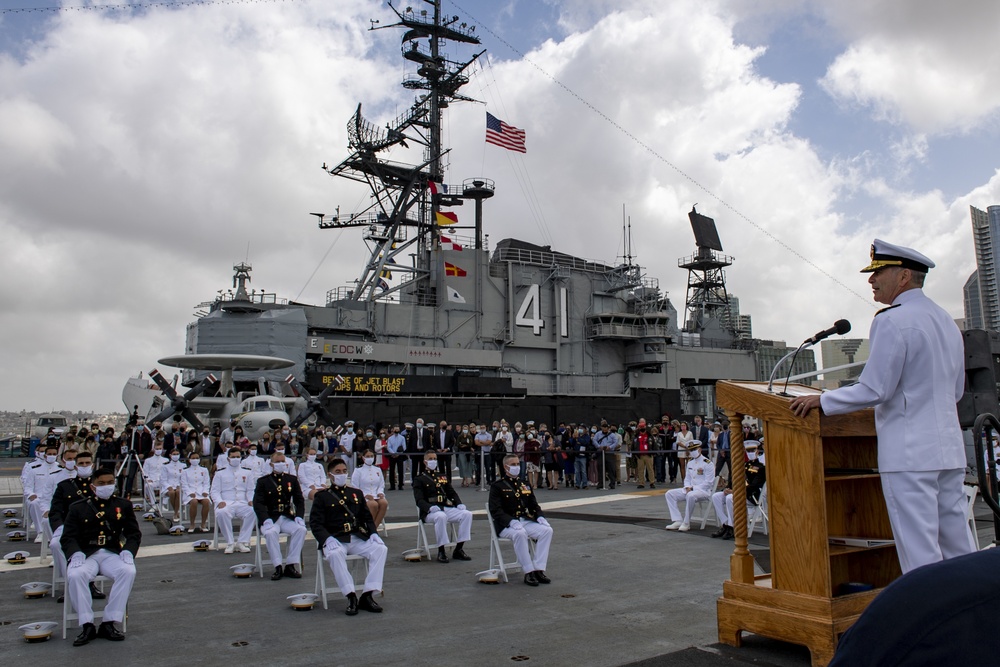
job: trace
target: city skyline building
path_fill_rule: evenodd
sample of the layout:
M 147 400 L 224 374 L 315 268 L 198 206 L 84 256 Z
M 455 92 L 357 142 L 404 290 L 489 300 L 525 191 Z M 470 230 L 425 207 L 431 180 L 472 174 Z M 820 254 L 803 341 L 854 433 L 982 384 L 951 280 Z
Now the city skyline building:
M 961 328 L 964 330 L 971 329 L 983 329 L 985 326 L 979 281 L 979 272 L 977 268 L 970 276 L 963 287 L 964 317 Z
M 983 210 L 970 205 L 970 214 L 972 226 L 978 277 L 978 294 L 981 311 L 981 317 L 976 321 L 981 321 L 982 327 L 991 330 L 1000 330 L 1000 294 L 997 289 L 1000 281 L 1000 206 L 992 205 Z M 968 281 L 964 290 L 966 300 L 966 327 L 973 328 L 969 320 L 975 320 L 975 301 L 968 298 L 972 296 Z
M 857 362 L 867 361 L 870 351 L 868 338 L 838 338 L 825 340 L 820 343 L 821 352 L 824 368 L 831 368 Z M 860 375 L 863 367 L 858 367 L 827 372 L 822 375 L 825 381 L 840 384 L 856 380 Z

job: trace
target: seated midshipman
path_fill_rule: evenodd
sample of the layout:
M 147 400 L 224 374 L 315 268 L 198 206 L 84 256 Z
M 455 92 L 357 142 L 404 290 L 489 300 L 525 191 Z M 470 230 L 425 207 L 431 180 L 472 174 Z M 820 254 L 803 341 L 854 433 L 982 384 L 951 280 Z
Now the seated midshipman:
M 276 567 L 270 579 L 278 580 L 285 576 L 301 579 L 301 571 L 297 568 L 301 561 L 301 553 L 307 531 L 304 520 L 304 500 L 297 477 L 288 472 L 291 464 L 286 461 L 284 455 L 276 453 L 271 457 L 270 464 L 271 472 L 257 479 L 254 497 L 254 507 L 261 533 L 264 537 L 271 562 Z M 286 559 L 282 560 L 280 541 L 280 532 L 289 535 Z
M 512 541 L 517 560 L 525 574 L 524 581 L 527 585 L 549 584 L 551 580 L 545 574 L 553 532 L 541 509 L 531 486 L 521 481 L 519 459 L 511 453 L 503 458 L 503 475 L 490 486 L 489 511 L 498 536 Z M 533 558 L 529 548 L 529 538 L 536 541 L 535 553 Z
M 472 560 L 464 551 L 464 543 L 471 538 L 472 513 L 468 511 L 446 476 L 437 472 L 437 453 L 429 452 L 423 456 L 424 472 L 415 477 L 412 484 L 414 496 L 420 515 L 420 520 L 434 525 L 438 554 L 437 561 L 444 563 L 450 562 L 444 547 L 449 541 L 447 523 L 456 523 L 458 528 L 456 543 L 452 556 L 455 560 Z

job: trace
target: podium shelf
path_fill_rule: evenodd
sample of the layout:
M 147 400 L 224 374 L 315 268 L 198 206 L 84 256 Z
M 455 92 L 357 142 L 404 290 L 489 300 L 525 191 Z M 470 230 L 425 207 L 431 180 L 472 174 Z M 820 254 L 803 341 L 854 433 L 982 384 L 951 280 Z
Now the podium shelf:
M 891 547 L 895 547 L 894 543 L 868 547 L 855 546 L 829 545 L 829 551 L 830 557 L 845 556 L 853 553 L 864 552 L 869 552 L 881 550 Z
M 866 479 L 879 479 L 880 477 L 879 473 L 861 473 L 857 474 L 844 474 L 824 475 L 824 481 L 840 481 Z

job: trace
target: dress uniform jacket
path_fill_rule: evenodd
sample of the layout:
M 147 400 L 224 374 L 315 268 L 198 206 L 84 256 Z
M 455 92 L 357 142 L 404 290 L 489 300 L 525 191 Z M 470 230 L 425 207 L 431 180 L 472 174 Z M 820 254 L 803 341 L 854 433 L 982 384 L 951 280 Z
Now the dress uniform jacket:
M 857 384 L 824 393 L 821 397 L 821 407 L 826 414 L 840 414 L 874 406 L 878 441 L 878 466 L 880 471 L 893 472 L 965 469 L 966 458 L 956 405 L 964 391 L 964 348 L 962 335 L 951 317 L 918 289 L 910 289 L 898 295 L 890 308 L 881 310 L 873 320 L 870 331 L 870 356 Z
M 710 493 L 715 477 L 714 470 L 714 466 L 710 460 L 700 454 L 695 458 L 688 458 L 685 478 L 683 486 Z
M 746 494 L 747 500 L 759 501 L 761 491 L 766 481 L 766 476 L 765 465 L 762 461 L 747 461 L 745 465 Z
M 131 502 L 114 496 L 106 500 L 94 499 L 89 498 L 75 502 L 70 506 L 63 527 L 63 534 L 59 543 L 68 560 L 77 552 L 81 552 L 88 557 L 100 549 L 105 549 L 114 553 L 121 553 L 124 549 L 136 556 L 141 540 L 141 533 Z
M 70 506 L 79 500 L 86 498 L 95 498 L 90 486 L 90 478 L 75 478 L 64 480 L 57 485 L 50 503 L 48 521 L 53 534 L 63 524 Z
M 505 474 L 491 485 L 489 497 L 489 511 L 492 518 L 495 530 L 498 534 L 509 526 L 511 522 L 522 518 L 537 521 L 543 514 L 531 487 L 517 478 L 512 478 Z
M 322 551 L 325 541 L 331 536 L 342 543 L 349 544 L 353 533 L 365 541 L 378 530 L 376 526 L 361 492 L 357 489 L 348 486 L 340 487 L 334 486 L 316 493 L 310 513 L 309 525 L 317 542 L 318 549 Z
M 293 519 L 304 516 L 304 500 L 297 477 L 286 473 L 274 473 L 263 476 L 257 480 L 253 503 L 259 526 L 267 520 L 277 521 L 281 515 Z
M 437 506 L 443 509 L 447 507 L 457 507 L 461 502 L 460 498 L 446 477 L 424 473 L 418 476 L 413 482 L 413 489 L 414 497 L 420 513 L 420 519 L 424 520 L 432 506 Z

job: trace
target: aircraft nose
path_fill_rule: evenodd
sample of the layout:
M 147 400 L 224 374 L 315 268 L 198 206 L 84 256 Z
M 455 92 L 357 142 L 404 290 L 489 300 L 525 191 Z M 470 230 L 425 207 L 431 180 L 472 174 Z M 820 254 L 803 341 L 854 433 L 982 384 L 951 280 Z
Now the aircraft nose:
M 269 421 L 268 424 L 270 429 L 281 429 L 286 425 L 286 421 L 283 419 L 277 418 Z

